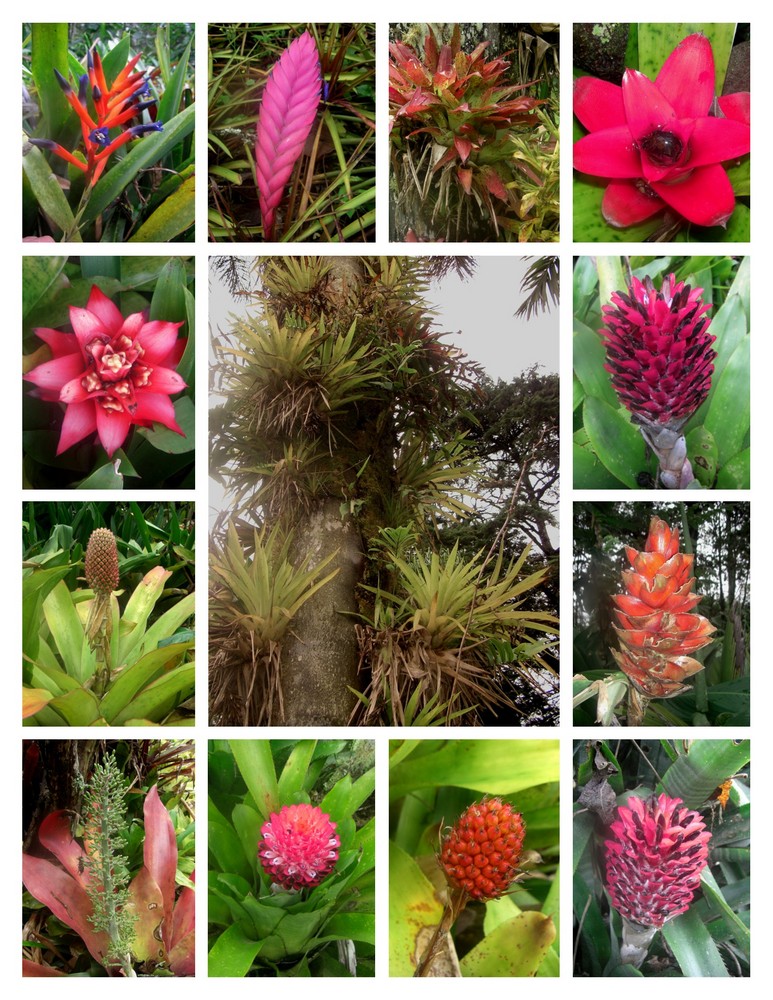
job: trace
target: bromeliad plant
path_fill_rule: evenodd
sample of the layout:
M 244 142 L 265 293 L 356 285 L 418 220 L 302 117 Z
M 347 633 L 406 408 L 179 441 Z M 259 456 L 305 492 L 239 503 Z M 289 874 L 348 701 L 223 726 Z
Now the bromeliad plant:
M 126 799 L 128 785 L 111 752 L 96 764 L 84 794 L 82 821 L 77 840 L 71 829 L 72 815 L 63 810 L 50 813 L 41 823 L 34 848 L 23 856 L 23 878 L 26 889 L 39 907 L 47 907 L 53 924 L 59 921 L 78 935 L 94 963 L 86 974 L 119 977 L 160 974 L 187 976 L 194 974 L 194 892 L 189 879 L 180 876 L 183 887 L 177 891 L 178 850 L 176 832 L 169 810 L 162 802 L 156 784 L 144 795 L 142 864 L 132 872 L 129 843 L 137 840 L 130 833 Z M 22 969 L 25 976 L 73 974 L 82 963 L 82 946 L 72 966 L 62 970 L 25 958 Z M 47 936 L 49 942 L 61 936 L 54 926 Z
M 168 242 L 192 238 L 194 184 L 192 138 L 194 109 L 191 102 L 188 63 L 192 41 L 172 55 L 168 28 L 159 27 L 156 42 L 161 67 L 142 67 L 142 54 L 129 55 L 130 38 L 127 34 L 108 51 L 94 44 L 88 48 L 83 65 L 68 49 L 68 24 L 33 24 L 31 38 L 30 79 L 41 117 L 25 122 L 29 139 L 24 159 L 24 202 L 25 234 L 34 239 L 41 233 L 65 242 L 100 239 Z
M 189 626 L 194 614 L 194 593 L 180 598 L 153 620 L 153 610 L 164 594 L 164 584 L 172 574 L 159 565 L 147 573 L 121 610 L 114 590 L 118 583 L 114 535 L 106 528 L 95 529 L 86 552 L 85 567 L 88 589 L 69 590 L 65 581 L 72 568 L 69 563 L 44 567 L 27 563 L 23 580 L 23 712 L 25 725 L 50 726 L 75 725 L 144 725 L 164 723 L 187 724 L 191 723 L 195 673 L 193 658 L 194 636 Z
M 707 740 L 689 742 L 664 741 L 649 746 L 646 757 L 634 742 L 575 744 L 577 799 L 574 818 L 576 954 L 575 976 L 747 976 L 749 972 L 748 882 L 749 807 L 748 774 L 738 775 L 749 763 L 749 741 Z M 716 799 L 727 787 L 729 794 L 719 806 Z
M 520 93 L 532 84 L 507 82 L 510 63 L 504 58 L 485 59 L 488 42 L 481 42 L 470 55 L 462 51 L 460 27 L 456 24 L 450 43 L 439 45 L 433 29 L 428 26 L 422 53 L 399 40 L 390 44 L 390 130 L 394 211 L 393 228 L 400 239 L 489 240 L 517 240 L 524 225 L 535 239 L 528 224 L 538 197 L 521 198 L 520 179 L 524 174 L 530 183 L 541 187 L 545 179 L 528 166 L 518 142 L 524 137 L 549 158 L 556 143 L 552 127 L 542 121 L 535 110 L 546 101 Z
M 575 267 L 574 382 L 574 483 L 577 488 L 746 488 L 749 482 L 749 263 L 745 258 L 613 258 L 581 258 Z
M 126 475 L 142 482 L 142 486 L 192 485 L 193 465 L 194 298 L 187 286 L 192 280 L 192 262 L 179 259 L 109 258 L 35 258 L 24 260 L 24 379 L 29 385 L 24 400 L 25 485 L 33 487 L 80 486 L 84 488 L 121 489 Z
M 426 742 L 394 741 L 390 744 L 390 976 L 436 976 L 509 977 L 558 975 L 557 911 L 559 895 L 558 862 L 558 741 L 455 740 Z M 478 941 L 466 954 L 457 953 L 456 920 L 465 911 L 466 938 Z M 527 888 L 522 882 L 528 871 L 533 876 Z
M 209 973 L 210 977 L 305 976 L 373 976 L 375 828 L 372 805 L 374 784 L 373 743 L 366 741 L 231 741 L 211 741 L 209 786 L 210 922 Z
M 750 102 L 748 93 L 723 94 L 722 88 L 736 25 L 702 25 L 702 33 L 689 33 L 687 25 L 632 25 L 633 45 L 629 42 L 621 85 L 584 75 L 575 80 L 574 113 L 587 133 L 574 144 L 576 240 L 655 239 L 749 240 L 749 205 L 736 201 L 749 195 Z M 630 52 L 638 53 L 638 68 L 629 64 Z M 596 185 L 587 178 L 600 178 Z
M 373 241 L 375 225 L 375 26 L 364 24 L 265 25 L 211 25 L 210 30 L 210 101 L 209 116 L 210 194 L 209 229 L 211 240 L 342 241 Z

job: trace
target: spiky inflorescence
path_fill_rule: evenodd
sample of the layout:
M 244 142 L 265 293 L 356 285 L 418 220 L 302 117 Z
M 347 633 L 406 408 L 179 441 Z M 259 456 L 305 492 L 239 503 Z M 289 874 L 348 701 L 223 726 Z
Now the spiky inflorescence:
M 679 552 L 679 533 L 657 517 L 652 517 L 644 552 L 626 546 L 626 554 L 632 568 L 622 573 L 626 593 L 612 596 L 619 625 L 614 626 L 622 649 L 611 650 L 620 668 L 642 694 L 649 698 L 669 698 L 687 690 L 683 680 L 702 669 L 704 665 L 689 655 L 708 644 L 715 629 L 708 619 L 692 611 L 702 597 L 691 592 L 695 581 L 692 575 L 693 555 Z
M 117 589 L 119 581 L 118 559 L 115 536 L 108 528 L 97 528 L 92 532 L 87 546 L 85 558 L 85 576 L 88 584 L 98 596 L 107 596 Z
M 441 847 L 440 864 L 449 883 L 478 900 L 497 899 L 507 890 L 518 874 L 517 868 L 525 834 L 525 826 L 521 814 L 515 812 L 510 804 L 496 797 L 469 806 L 445 837 Z
M 276 210 L 282 199 L 285 186 L 301 153 L 314 121 L 321 94 L 321 68 L 316 44 L 310 32 L 306 31 L 288 46 L 272 69 L 264 87 L 257 127 L 256 158 L 256 176 L 264 237 L 272 240 Z
M 660 291 L 655 291 L 651 278 L 633 279 L 627 293 L 614 292 L 610 303 L 602 308 L 604 327 L 600 332 L 606 345 L 607 357 L 605 368 L 611 375 L 612 384 L 623 405 L 644 422 L 676 428 L 682 427 L 706 398 L 710 390 L 716 352 L 712 347 L 715 337 L 708 332 L 709 320 L 705 315 L 711 306 L 701 301 L 702 288 L 692 289 L 671 275 L 664 278 Z
M 699 814 L 682 806 L 682 800 L 662 794 L 646 801 L 634 796 L 629 798 L 626 805 L 618 807 L 618 819 L 611 824 L 612 839 L 605 841 L 606 871 L 606 886 L 613 905 L 627 919 L 645 927 L 661 928 L 665 922 L 687 910 L 699 886 L 701 873 L 707 863 L 708 846 L 711 836 Z
M 273 813 L 261 829 L 262 838 L 259 844 L 258 853 L 263 868 L 273 883 L 289 890 L 297 890 L 317 886 L 331 873 L 337 862 L 340 839 L 335 832 L 336 824 L 318 807 L 307 804 L 283 806 L 278 813 Z

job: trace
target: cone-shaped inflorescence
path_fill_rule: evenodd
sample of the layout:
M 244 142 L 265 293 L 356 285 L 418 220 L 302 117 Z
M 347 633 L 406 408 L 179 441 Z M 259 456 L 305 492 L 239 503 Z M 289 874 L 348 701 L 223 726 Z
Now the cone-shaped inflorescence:
M 118 587 L 119 579 L 118 557 L 115 538 L 112 532 L 106 528 L 97 528 L 92 532 L 87 546 L 85 560 L 85 575 L 88 584 L 97 596 L 102 597 L 108 596 Z
M 258 854 L 262 867 L 273 883 L 287 890 L 300 890 L 318 885 L 332 872 L 339 858 L 340 837 L 335 833 L 336 823 L 318 807 L 307 804 L 283 806 L 278 813 L 272 813 L 269 819 L 261 828 L 262 838 L 258 847 Z
M 647 699 L 672 697 L 686 690 L 685 679 L 703 669 L 703 665 L 690 655 L 710 642 L 715 629 L 708 619 L 693 611 L 702 597 L 692 592 L 695 580 L 692 574 L 693 556 L 679 552 L 679 531 L 653 516 L 643 552 L 627 546 L 626 554 L 631 567 L 622 574 L 626 593 L 612 596 L 618 623 L 615 627 L 621 648 L 612 652 L 621 670 L 626 674 L 637 691 Z
M 699 814 L 682 806 L 682 800 L 662 795 L 645 800 L 631 796 L 625 806 L 618 807 L 616 822 L 611 823 L 610 838 L 605 842 L 606 886 L 613 906 L 628 920 L 640 926 L 659 929 L 664 923 L 688 909 L 699 886 L 701 873 L 707 863 L 708 847 L 711 836 Z
M 257 126 L 256 159 L 256 176 L 264 237 L 268 240 L 273 238 L 276 211 L 282 199 L 284 189 L 301 154 L 315 118 L 321 94 L 321 71 L 318 51 L 313 37 L 306 31 L 289 45 L 271 71 L 264 88 Z
M 656 291 L 649 276 L 643 282 L 634 277 L 627 292 L 613 292 L 610 303 L 602 308 L 604 326 L 600 332 L 606 347 L 606 370 L 610 373 L 612 384 L 622 404 L 631 412 L 645 439 L 659 458 L 662 484 L 668 488 L 684 488 L 694 479 L 681 430 L 710 392 L 716 353 L 712 346 L 715 339 L 709 332 L 708 304 L 701 302 L 701 288 L 692 289 L 671 275 L 664 278 L 660 291 Z
M 469 806 L 446 835 L 441 846 L 440 864 L 450 885 L 479 900 L 496 899 L 506 891 L 519 874 L 518 866 L 525 834 L 525 826 L 521 814 L 515 812 L 510 804 L 496 797 Z

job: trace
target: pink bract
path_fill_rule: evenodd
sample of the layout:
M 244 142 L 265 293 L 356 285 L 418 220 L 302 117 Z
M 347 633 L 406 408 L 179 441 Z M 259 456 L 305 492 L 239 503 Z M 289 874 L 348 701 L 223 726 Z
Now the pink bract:
M 592 77 L 582 77 L 575 82 L 574 113 L 589 133 L 574 145 L 574 168 L 580 172 L 609 179 L 602 203 L 603 218 L 612 226 L 624 227 L 646 220 L 667 207 L 691 223 L 702 226 L 725 225 L 735 208 L 735 195 L 722 163 L 741 157 L 750 151 L 749 99 L 747 94 L 726 95 L 718 100 L 721 117 L 714 116 L 715 84 L 714 60 L 710 41 L 701 34 L 692 34 L 679 43 L 667 59 L 654 82 L 637 70 L 625 70 L 621 87 Z
M 283 806 L 278 813 L 273 813 L 261 829 L 262 838 L 258 848 L 258 854 L 262 866 L 272 882 L 288 890 L 298 890 L 315 886 L 330 874 L 338 860 L 340 839 L 335 832 L 336 824 L 320 808 L 306 804 Z
M 57 451 L 59 455 L 95 432 L 109 457 L 123 444 L 132 426 L 151 427 L 156 422 L 183 436 L 184 432 L 177 424 L 170 395 L 181 391 L 187 386 L 175 369 L 182 357 L 187 342 L 176 335 L 181 323 L 147 319 L 146 313 L 140 312 L 124 317 L 112 301 L 95 285 L 91 290 L 86 308 L 70 307 L 71 332 L 39 327 L 35 332 L 49 347 L 53 357 L 23 376 L 37 387 L 34 394 L 45 400 L 63 403 L 66 407 Z

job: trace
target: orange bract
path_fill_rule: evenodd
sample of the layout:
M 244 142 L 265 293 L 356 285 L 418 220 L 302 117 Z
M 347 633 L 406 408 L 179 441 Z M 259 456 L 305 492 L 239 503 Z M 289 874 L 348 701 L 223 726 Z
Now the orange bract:
M 611 651 L 617 664 L 642 694 L 649 698 L 669 698 L 686 691 L 685 679 L 703 669 L 703 664 L 689 655 L 708 644 L 715 627 L 701 614 L 691 613 L 702 597 L 692 592 L 695 580 L 692 574 L 693 556 L 679 552 L 679 532 L 653 516 L 644 552 L 627 547 L 626 554 L 632 568 L 622 573 L 626 593 L 612 597 L 619 625 L 615 626 L 621 649 Z

